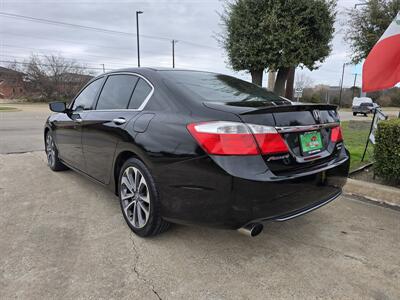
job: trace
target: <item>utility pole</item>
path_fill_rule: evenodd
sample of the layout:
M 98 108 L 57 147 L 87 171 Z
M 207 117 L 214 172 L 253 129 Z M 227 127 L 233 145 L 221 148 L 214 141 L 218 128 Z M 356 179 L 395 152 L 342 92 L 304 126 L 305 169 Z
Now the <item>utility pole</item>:
M 138 67 L 140 67 L 140 52 L 139 35 L 139 24 L 138 15 L 143 13 L 143 11 L 136 11 L 136 21 L 137 37 L 137 53 Z
M 342 97 L 343 85 L 344 78 L 344 74 L 346 63 L 343 63 L 342 73 L 341 80 L 340 90 L 339 99 L 339 109 L 340 109 Z
M 172 42 L 172 67 L 175 68 L 175 44 L 179 41 L 175 40 L 170 41 Z
M 105 64 L 103 63 L 104 64 L 100 64 L 102 65 L 103 73 L 105 73 Z
M 356 73 L 352 74 L 356 77 L 354 79 L 353 90 L 353 94 L 352 98 L 354 98 L 355 94 L 356 85 L 357 75 L 359 74 Z

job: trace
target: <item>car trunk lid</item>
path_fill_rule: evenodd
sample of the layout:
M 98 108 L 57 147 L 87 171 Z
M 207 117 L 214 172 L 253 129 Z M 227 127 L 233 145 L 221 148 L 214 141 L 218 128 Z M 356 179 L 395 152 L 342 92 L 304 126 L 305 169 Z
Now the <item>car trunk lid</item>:
M 233 103 L 204 103 L 207 107 L 237 114 L 245 123 L 275 127 L 287 144 L 289 152 L 270 155 L 263 155 L 264 160 L 270 170 L 277 174 L 300 172 L 327 162 L 337 157 L 342 146 L 342 141 L 331 141 L 332 129 L 339 126 L 339 119 L 335 105 L 293 103 L 286 101 L 281 103 L 272 103 L 264 106 L 258 107 L 254 105 L 248 105 Z

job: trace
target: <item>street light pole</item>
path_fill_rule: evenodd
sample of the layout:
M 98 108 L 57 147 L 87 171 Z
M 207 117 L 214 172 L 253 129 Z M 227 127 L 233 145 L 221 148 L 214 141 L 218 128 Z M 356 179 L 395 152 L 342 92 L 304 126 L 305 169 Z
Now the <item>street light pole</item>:
M 339 109 L 340 109 L 342 97 L 343 85 L 344 78 L 344 74 L 346 63 L 343 63 L 342 73 L 341 82 L 340 90 L 339 99 Z
M 175 40 L 172 40 L 172 67 L 175 68 L 175 44 L 179 41 Z
M 143 11 L 136 11 L 136 21 L 137 37 L 137 53 L 138 67 L 140 67 L 140 52 L 139 35 L 139 24 L 138 15 L 143 13 Z
M 355 76 L 354 80 L 353 89 L 353 97 L 351 98 L 354 98 L 355 94 L 356 85 L 357 75 L 359 75 L 355 72 L 354 76 Z

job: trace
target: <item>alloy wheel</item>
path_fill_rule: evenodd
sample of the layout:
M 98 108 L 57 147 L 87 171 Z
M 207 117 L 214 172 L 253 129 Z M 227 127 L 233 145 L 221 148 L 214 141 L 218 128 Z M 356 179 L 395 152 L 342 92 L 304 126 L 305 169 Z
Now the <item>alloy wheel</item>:
M 46 140 L 46 151 L 48 163 L 49 166 L 53 166 L 55 161 L 55 154 L 56 156 L 54 144 L 51 134 L 48 134 Z
M 122 205 L 124 213 L 132 226 L 139 229 L 144 227 L 147 223 L 149 218 L 150 212 L 150 194 L 146 180 L 142 173 L 135 167 L 131 166 L 126 168 L 121 178 L 120 187 L 120 192 Z

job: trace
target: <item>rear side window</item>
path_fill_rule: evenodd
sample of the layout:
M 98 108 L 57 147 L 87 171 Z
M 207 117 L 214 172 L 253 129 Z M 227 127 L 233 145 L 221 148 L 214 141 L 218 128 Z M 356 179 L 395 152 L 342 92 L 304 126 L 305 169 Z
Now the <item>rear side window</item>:
M 137 76 L 129 75 L 112 75 L 107 78 L 107 80 L 99 97 L 99 99 L 96 108 L 97 110 L 108 109 L 127 109 L 129 101 L 138 78 Z
M 141 105 L 146 99 L 148 97 L 152 90 L 152 88 L 146 81 L 141 78 L 140 78 L 132 95 L 131 100 L 129 104 L 129 108 L 132 109 L 138 109 Z
M 373 106 L 373 104 L 371 103 L 361 103 L 360 107 L 361 106 L 368 106 L 366 107 L 370 106 Z
M 100 88 L 103 81 L 101 77 L 88 85 L 78 96 L 75 100 L 73 104 L 72 109 L 74 111 L 88 110 L 92 109 L 92 106 L 96 96 Z

